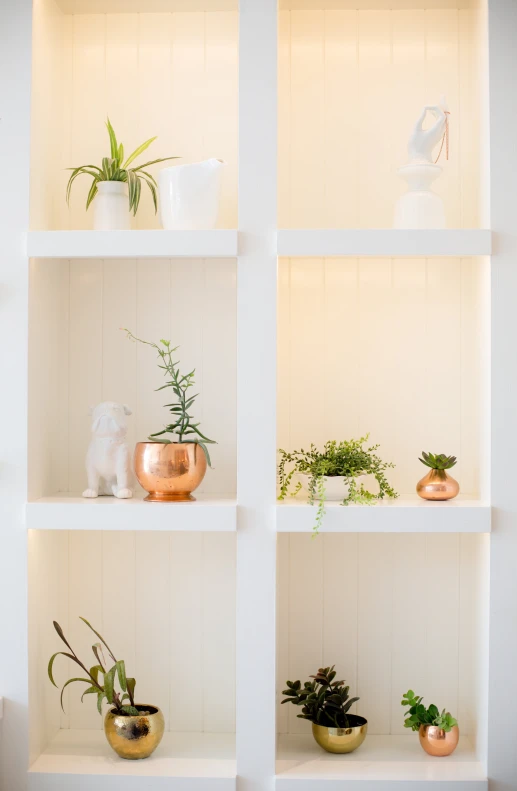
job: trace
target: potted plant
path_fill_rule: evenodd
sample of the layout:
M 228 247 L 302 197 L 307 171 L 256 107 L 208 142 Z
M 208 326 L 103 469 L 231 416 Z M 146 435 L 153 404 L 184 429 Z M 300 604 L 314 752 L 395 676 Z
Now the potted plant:
M 459 739 L 459 730 L 457 721 L 450 713 L 443 709 L 441 713 L 434 704 L 426 708 L 422 702 L 423 698 L 414 694 L 411 689 L 402 697 L 401 706 L 410 708 L 405 714 L 404 726 L 418 732 L 421 746 L 431 756 L 448 756 L 456 749 Z
M 85 695 L 96 694 L 98 711 L 102 716 L 102 703 L 105 698 L 110 707 L 105 717 L 104 726 L 106 737 L 111 747 L 120 757 L 131 760 L 146 758 L 153 753 L 161 741 L 164 730 L 164 718 L 160 709 L 153 705 L 135 703 L 134 694 L 136 683 L 135 679 L 126 676 L 125 664 L 123 660 L 117 660 L 104 639 L 84 617 L 79 618 L 91 629 L 100 641 L 95 643 L 92 648 L 96 664 L 89 669 L 78 657 L 65 637 L 62 628 L 55 620 L 53 623 L 55 630 L 68 649 L 66 652 L 59 651 L 51 656 L 48 666 L 48 676 L 53 685 L 57 687 L 53 675 L 53 665 L 57 656 L 62 655 L 76 663 L 84 673 L 84 677 L 74 677 L 65 682 L 62 688 L 60 698 L 63 711 L 63 692 L 73 682 L 81 682 L 87 685 L 81 697 L 82 702 Z M 103 645 L 109 656 L 109 663 L 105 659 Z M 116 690 L 117 678 L 120 690 Z M 108 669 L 110 662 L 112 666 Z
M 299 680 L 294 682 L 287 681 L 287 688 L 282 694 L 286 696 L 282 703 L 291 703 L 297 706 L 302 706 L 302 713 L 297 717 L 309 720 L 312 724 L 312 733 L 317 743 L 325 750 L 332 753 L 348 753 L 354 751 L 363 743 L 367 733 L 367 719 L 349 713 L 351 706 L 359 700 L 359 697 L 349 698 L 349 688 L 344 681 L 335 681 L 336 673 L 334 666 L 319 669 L 316 675 L 309 676 L 314 680 L 304 682 L 303 689 Z
M 172 388 L 174 399 L 172 403 L 166 405 L 172 415 L 172 421 L 160 431 L 150 435 L 147 442 L 137 442 L 134 459 L 135 473 L 140 484 L 149 493 L 145 500 L 149 502 L 180 501 L 194 500 L 192 493 L 200 484 L 211 462 L 207 445 L 216 443 L 204 435 L 190 413 L 197 395 L 191 395 L 190 391 L 194 384 L 195 369 L 187 374 L 182 374 L 178 369 L 179 362 L 174 360 L 175 353 L 179 347 L 172 347 L 169 340 L 160 340 L 160 345 L 137 338 L 130 330 L 124 328 L 128 338 L 133 341 L 145 344 L 155 349 L 159 358 L 158 366 L 163 370 L 168 381 L 156 390 Z M 168 439 L 165 434 L 169 434 L 177 439 Z
M 447 456 L 444 454 L 436 454 L 422 452 L 422 457 L 418 460 L 431 469 L 418 483 L 416 489 L 417 493 L 421 498 L 429 500 L 440 501 L 448 500 L 457 496 L 459 492 L 459 485 L 457 481 L 445 471 L 456 465 L 457 460 L 455 456 Z
M 138 147 L 124 160 L 124 146 L 118 143 L 114 130 L 108 118 L 106 123 L 110 141 L 110 157 L 102 157 L 102 167 L 94 165 L 85 165 L 68 169 L 73 171 L 67 185 L 66 197 L 69 204 L 72 184 L 79 175 L 89 175 L 93 180 L 86 200 L 86 211 L 94 199 L 94 230 L 128 230 L 130 226 L 130 212 L 136 215 L 140 201 L 142 181 L 150 188 L 156 214 L 157 210 L 157 184 L 153 176 L 145 169 L 155 164 L 173 159 L 178 157 L 157 158 L 132 168 L 128 166 L 149 147 L 156 137 L 152 137 Z
M 318 534 L 325 512 L 324 504 L 326 500 L 341 500 L 343 505 L 355 504 L 370 504 L 385 497 L 395 498 L 399 496 L 389 484 L 385 474 L 386 470 L 395 464 L 383 462 L 375 453 L 380 445 L 374 445 L 365 449 L 363 446 L 369 438 L 368 434 L 358 440 L 330 441 L 325 444 L 322 453 L 312 444 L 309 451 L 302 450 L 289 452 L 279 449 L 280 459 L 278 467 L 280 490 L 279 500 L 283 500 L 289 492 L 294 477 L 298 481 L 290 495 L 294 496 L 304 487 L 308 492 L 308 503 L 313 506 L 315 500 L 319 501 L 314 528 L 314 535 Z M 358 486 L 358 479 L 367 475 L 373 475 L 379 486 L 378 494 L 374 494 L 366 490 L 362 481 Z M 293 465 L 287 473 L 286 465 Z

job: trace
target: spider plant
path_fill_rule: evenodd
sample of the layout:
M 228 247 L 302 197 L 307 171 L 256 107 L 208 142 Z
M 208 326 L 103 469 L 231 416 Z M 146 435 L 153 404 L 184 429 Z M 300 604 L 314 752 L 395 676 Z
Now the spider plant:
M 69 204 L 72 185 L 77 177 L 84 174 L 90 176 L 93 180 L 87 197 L 86 206 L 87 211 L 98 192 L 98 183 L 106 181 L 123 182 L 128 183 L 129 210 L 136 214 L 140 202 L 142 181 L 146 183 L 151 192 L 155 211 L 157 213 L 157 184 L 153 176 L 145 169 L 155 164 L 177 158 L 177 157 L 157 158 L 132 168 L 128 167 L 156 140 L 156 136 L 149 139 L 136 148 L 131 155 L 124 160 L 124 147 L 122 143 L 118 144 L 115 132 L 108 117 L 106 124 L 110 141 L 110 156 L 102 158 L 102 168 L 95 165 L 85 165 L 68 169 L 72 171 L 67 187 L 66 194 L 66 200 Z

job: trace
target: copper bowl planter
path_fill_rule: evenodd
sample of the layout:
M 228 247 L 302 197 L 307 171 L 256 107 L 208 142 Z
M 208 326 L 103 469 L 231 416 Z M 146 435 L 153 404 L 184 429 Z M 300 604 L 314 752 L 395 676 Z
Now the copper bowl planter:
M 423 499 L 435 501 L 443 501 L 451 499 L 457 496 L 459 492 L 459 483 L 444 470 L 431 469 L 418 483 L 416 489 L 418 495 Z
M 113 710 L 108 711 L 105 718 L 104 727 L 106 738 L 113 750 L 122 758 L 130 760 L 144 759 L 150 756 L 161 742 L 164 731 L 164 718 L 160 708 L 151 705 L 136 704 L 136 708 L 140 711 L 149 713 L 136 716 L 118 714 Z
M 367 720 L 362 717 L 354 715 L 349 715 L 351 728 L 333 728 L 312 724 L 312 733 L 318 745 L 328 752 L 338 754 L 350 753 L 359 747 L 365 740 L 367 733 Z
M 448 733 L 436 726 L 425 724 L 421 724 L 419 731 L 419 737 L 420 743 L 425 752 L 432 756 L 440 757 L 447 756 L 453 753 L 457 746 L 459 741 L 459 729 L 456 724 Z
M 202 447 L 195 443 L 171 443 L 167 444 L 156 442 L 149 441 L 137 443 L 134 456 L 134 467 L 136 476 L 140 484 L 148 493 L 145 501 L 152 502 L 188 501 L 196 499 L 191 494 L 201 483 L 205 475 L 207 464 L 206 457 Z

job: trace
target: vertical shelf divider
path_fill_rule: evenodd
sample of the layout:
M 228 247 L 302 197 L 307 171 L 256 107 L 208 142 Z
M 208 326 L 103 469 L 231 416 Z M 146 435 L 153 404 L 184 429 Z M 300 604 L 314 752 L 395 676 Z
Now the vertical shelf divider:
M 275 506 L 276 484 L 276 309 L 277 275 L 276 239 L 277 208 L 277 0 L 240 0 L 239 61 L 239 219 L 240 245 L 238 265 L 237 427 L 238 431 L 237 636 L 237 677 L 236 746 L 239 791 L 265 791 L 273 788 L 275 767 L 275 675 L 276 661 L 275 638 L 276 562 Z

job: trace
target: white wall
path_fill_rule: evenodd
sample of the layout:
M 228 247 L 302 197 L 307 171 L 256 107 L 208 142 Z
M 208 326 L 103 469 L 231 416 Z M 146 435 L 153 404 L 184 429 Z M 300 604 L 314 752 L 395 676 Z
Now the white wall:
M 442 94 L 446 94 L 450 110 L 450 161 L 439 160 L 445 171 L 434 186 L 444 199 L 449 227 L 477 227 L 479 223 L 478 196 L 480 102 L 476 80 L 479 51 L 474 35 L 476 14 L 473 10 L 445 8 L 430 10 L 414 9 L 408 10 L 285 10 L 280 12 L 279 87 L 279 227 L 392 227 L 394 201 L 406 188 L 395 170 L 407 162 L 406 142 L 423 105 L 438 103 Z M 362 8 L 380 3 L 361 3 Z M 330 6 L 347 4 L 331 2 Z
M 302 533 L 278 536 L 278 654 L 277 691 L 279 701 L 287 679 L 304 681 L 320 667 L 335 664 L 339 677 L 350 683 L 350 695 L 362 698 L 354 710 L 368 719 L 370 734 L 406 734 L 401 697 L 410 687 L 425 697 L 425 702 L 447 708 L 459 719 L 460 729 L 482 748 L 486 691 L 486 635 L 487 541 L 484 535 L 328 534 L 315 539 Z M 307 733 L 307 723 L 295 717 L 300 711 L 288 704 L 278 707 L 278 730 L 282 733 Z
M 197 398 L 194 412 L 207 436 L 218 441 L 210 450 L 214 469 L 208 471 L 199 492 L 226 494 L 236 492 L 236 416 L 236 265 L 233 259 L 204 260 L 158 259 L 65 261 L 35 260 L 31 262 L 30 389 L 30 497 L 34 498 L 62 491 L 81 492 L 85 487 L 84 459 L 90 436 L 89 406 L 106 399 L 128 403 L 134 412 L 129 421 L 128 440 L 131 447 L 168 422 L 169 411 L 162 406 L 170 401 L 166 391 L 154 392 L 164 381 L 153 350 L 130 342 L 119 328 L 127 327 L 146 340 L 170 339 L 178 348 L 182 371 L 196 370 Z
M 58 728 L 102 728 L 102 719 L 98 714 L 93 696 L 80 700 L 84 685 L 71 685 L 64 694 L 65 713 L 60 716 L 59 693 L 47 679 L 47 665 L 51 654 L 64 648 L 52 625 L 54 619 L 60 623 L 68 640 L 81 659 L 90 656 L 95 664 L 91 646 L 97 639 L 78 618 L 85 616 L 107 641 L 117 657 L 125 660 L 128 674 L 137 679 L 136 697 L 139 702 L 156 704 L 163 710 L 168 730 L 183 732 L 233 732 L 235 725 L 235 536 L 231 534 L 67 531 L 30 531 L 30 697 L 32 754 L 36 757 Z M 76 665 L 59 656 L 54 667 L 56 683 L 62 684 L 75 674 Z
M 92 227 L 92 209 L 87 214 L 84 207 L 89 186 L 89 177 L 79 177 L 74 184 L 70 208 L 65 203 L 66 168 L 86 164 L 99 164 L 103 156 L 109 155 L 109 141 L 104 122 L 108 114 L 127 153 L 155 134 L 158 138 L 143 156 L 142 162 L 164 156 L 180 156 L 182 164 L 215 156 L 226 161 L 218 227 L 237 227 L 237 15 L 236 11 L 157 13 L 63 15 L 53 0 L 35 0 L 31 182 L 31 229 L 83 229 Z M 134 228 L 160 228 L 147 188 L 142 190 L 141 206 L 134 222 Z M 164 164 L 152 167 L 155 175 Z
M 483 399 L 487 377 L 483 328 L 487 321 L 486 300 L 483 296 L 487 263 L 477 259 L 329 259 L 281 259 L 279 274 L 278 447 L 291 450 L 309 447 L 311 442 L 320 447 L 328 440 L 358 437 L 370 432 L 370 441 L 381 444 L 379 456 L 397 465 L 387 476 L 401 496 L 414 496 L 416 483 L 425 473 L 425 468 L 417 459 L 423 450 L 457 455 L 459 461 L 452 474 L 459 480 L 463 495 L 489 495 L 485 479 L 487 452 L 482 444 L 486 429 L 487 404 Z

